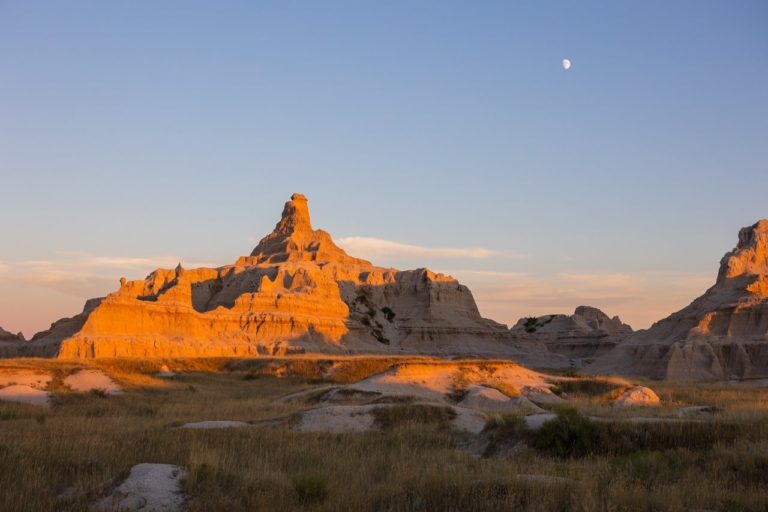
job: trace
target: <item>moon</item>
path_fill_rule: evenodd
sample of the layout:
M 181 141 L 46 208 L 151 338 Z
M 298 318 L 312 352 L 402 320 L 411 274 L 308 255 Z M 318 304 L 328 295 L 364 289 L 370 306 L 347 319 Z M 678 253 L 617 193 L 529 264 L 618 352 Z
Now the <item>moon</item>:
M 568 70 L 570 69 L 572 64 L 570 59 L 565 58 L 565 59 L 562 60 L 562 66 L 564 70 Z

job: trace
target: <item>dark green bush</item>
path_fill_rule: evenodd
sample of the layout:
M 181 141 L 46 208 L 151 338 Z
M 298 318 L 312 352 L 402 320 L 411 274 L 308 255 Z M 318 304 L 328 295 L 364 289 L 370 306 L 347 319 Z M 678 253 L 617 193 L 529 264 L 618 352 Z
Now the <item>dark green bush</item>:
M 451 407 L 416 404 L 398 404 L 396 405 L 376 408 L 373 412 L 375 421 L 382 429 L 390 429 L 400 425 L 411 423 L 422 424 L 432 424 L 445 429 L 449 428 L 449 422 L 456 417 L 456 413 Z
M 584 456 L 594 451 L 599 442 L 600 433 L 594 422 L 583 415 L 574 407 L 562 407 L 557 410 L 557 417 L 544 423 L 540 429 L 533 434 L 533 445 L 540 450 L 565 458 Z
M 312 473 L 302 473 L 293 477 L 293 487 L 298 499 L 300 503 L 309 504 L 320 503 L 324 501 L 328 494 L 328 480 L 322 473 Z
M 591 396 L 599 396 L 621 388 L 626 387 L 621 384 L 602 379 L 592 378 L 583 378 L 574 380 L 561 380 L 557 382 L 556 387 L 552 390 L 557 394 L 567 393 L 570 394 L 579 394 Z

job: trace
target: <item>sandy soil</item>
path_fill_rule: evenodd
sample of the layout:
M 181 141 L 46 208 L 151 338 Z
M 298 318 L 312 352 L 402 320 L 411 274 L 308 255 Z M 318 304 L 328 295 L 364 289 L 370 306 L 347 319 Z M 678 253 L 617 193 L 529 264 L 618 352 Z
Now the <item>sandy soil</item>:
M 82 392 L 88 392 L 94 390 L 100 390 L 104 391 L 108 394 L 119 394 L 123 392 L 122 387 L 109 377 L 100 371 L 96 370 L 81 370 L 64 378 L 64 384 L 75 391 Z
M 99 511 L 105 511 L 178 512 L 184 510 L 184 497 L 181 493 L 181 482 L 185 474 L 184 469 L 176 465 L 143 463 L 137 465 L 132 468 L 128 477 L 113 491 L 111 495 L 101 500 L 94 505 L 93 509 Z
M 40 390 L 27 385 L 15 384 L 0 389 L 0 400 L 27 403 L 40 406 L 49 406 L 50 394 L 45 391 Z
M 308 410 L 303 413 L 297 426 L 298 430 L 306 432 L 331 432 L 335 433 L 368 431 L 374 428 L 374 418 L 371 411 L 378 406 L 368 405 L 363 406 L 351 405 L 335 405 Z
M 0 369 L 0 388 L 14 384 L 24 385 L 43 390 L 46 388 L 52 379 L 52 377 L 50 373 L 27 369 Z

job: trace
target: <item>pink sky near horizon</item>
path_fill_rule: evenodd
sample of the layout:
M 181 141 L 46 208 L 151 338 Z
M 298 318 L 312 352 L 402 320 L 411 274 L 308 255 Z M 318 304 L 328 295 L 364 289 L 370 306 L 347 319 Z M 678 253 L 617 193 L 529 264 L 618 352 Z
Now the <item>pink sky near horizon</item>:
M 452 275 L 471 289 L 483 316 L 511 326 L 521 317 L 558 313 L 569 314 L 579 305 L 588 305 L 600 308 L 610 316 L 616 315 L 636 329 L 643 328 L 685 306 L 714 283 L 715 271 L 710 274 L 658 272 L 552 273 L 503 272 L 454 267 L 427 267 Z M 0 271 L 0 327 L 12 332 L 23 332 L 28 339 L 35 333 L 48 328 L 53 321 L 79 313 L 87 299 L 105 295 L 119 288 L 119 278 L 141 279 L 157 266 L 171 268 L 179 258 L 170 257 L 148 258 L 99 258 L 81 253 L 58 262 L 22 262 L 15 265 L 4 263 Z M 353 255 L 394 264 L 398 254 L 378 254 L 369 250 Z M 435 253 L 442 250 L 409 246 L 411 252 Z M 219 265 L 203 262 L 184 262 L 186 267 Z M 452 254 L 461 249 L 447 249 Z

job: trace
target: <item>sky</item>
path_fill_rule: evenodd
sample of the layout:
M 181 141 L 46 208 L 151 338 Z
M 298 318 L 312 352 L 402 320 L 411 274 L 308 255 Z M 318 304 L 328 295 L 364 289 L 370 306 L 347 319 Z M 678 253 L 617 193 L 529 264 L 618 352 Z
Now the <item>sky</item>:
M 354 255 L 399 268 L 427 267 L 452 274 L 471 288 L 483 315 L 511 325 L 521 316 L 571 312 L 578 304 L 592 304 L 640 329 L 682 307 L 714 283 L 720 257 L 735 245 L 738 229 L 768 215 L 768 3 L 763 0 L 723 2 L 695 0 L 627 2 L 449 1 L 198 2 L 194 1 L 0 1 L 0 327 L 30 335 L 59 318 L 79 313 L 86 299 L 116 290 L 121 276 L 139 280 L 156 267 L 219 265 L 234 262 L 275 226 L 283 204 L 294 191 L 308 196 L 315 226 L 327 230 Z

